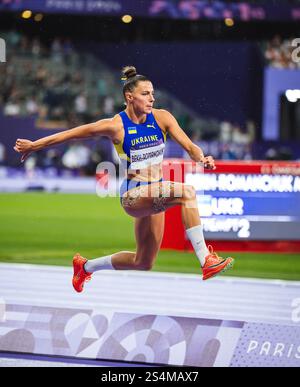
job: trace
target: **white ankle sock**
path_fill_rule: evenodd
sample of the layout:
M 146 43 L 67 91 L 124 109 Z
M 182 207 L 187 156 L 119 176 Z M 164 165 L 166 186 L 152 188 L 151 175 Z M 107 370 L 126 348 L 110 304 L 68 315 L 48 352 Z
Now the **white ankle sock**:
M 108 256 L 107 256 L 94 259 L 90 260 L 87 261 L 84 266 L 85 271 L 89 273 L 92 273 L 96 271 L 103 270 L 114 270 L 114 268 L 112 265 L 112 255 Z
M 209 253 L 208 249 L 205 242 L 203 232 L 203 227 L 201 224 L 199 225 L 186 230 L 187 235 L 192 244 L 193 247 L 202 267 L 204 266 L 205 262 L 205 258 Z

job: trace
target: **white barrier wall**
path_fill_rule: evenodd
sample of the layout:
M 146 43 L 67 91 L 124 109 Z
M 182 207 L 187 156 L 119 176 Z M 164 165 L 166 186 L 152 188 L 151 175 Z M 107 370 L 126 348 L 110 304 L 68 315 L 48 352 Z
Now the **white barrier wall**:
M 94 310 L 58 308 L 7 304 L 5 308 L 5 316 L 0 323 L 0 351 L 67 356 L 82 358 L 140 362 L 145 363 L 206 367 L 221 366 L 225 367 L 232 366 L 300 366 L 300 327 L 258 323 L 194 318 L 122 313 Z

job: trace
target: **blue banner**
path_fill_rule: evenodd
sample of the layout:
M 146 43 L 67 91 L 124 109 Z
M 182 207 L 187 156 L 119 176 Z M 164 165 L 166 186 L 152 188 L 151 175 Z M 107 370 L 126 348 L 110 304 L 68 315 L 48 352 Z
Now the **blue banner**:
M 121 15 L 125 13 L 130 13 L 136 15 L 141 15 L 148 12 L 143 1 L 119 0 L 59 0 L 0 0 L 0 10 L 3 9 L 10 11 L 18 11 L 27 9 L 36 12 L 53 13 L 90 14 L 113 15 Z
M 88 14 L 95 14 L 115 16 L 126 14 L 130 14 L 134 16 L 152 17 L 154 18 L 159 17 L 179 19 L 200 20 L 198 19 L 219 20 L 227 18 L 244 21 L 259 20 L 300 20 L 300 5 L 258 3 L 254 4 L 242 3 L 231 3 L 219 1 L 212 2 L 205 0 L 181 0 L 176 1 L 168 0 L 37 0 L 0 0 L 0 10 L 13 11 L 20 11 L 25 9 L 29 9 L 35 12 L 55 13 Z

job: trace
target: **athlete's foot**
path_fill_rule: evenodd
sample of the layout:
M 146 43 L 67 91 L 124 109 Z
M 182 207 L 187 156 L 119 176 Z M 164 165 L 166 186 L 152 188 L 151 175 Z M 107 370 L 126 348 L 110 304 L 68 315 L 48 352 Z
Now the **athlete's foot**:
M 234 263 L 234 259 L 230 257 L 225 259 L 218 256 L 213 250 L 212 246 L 208 246 L 209 251 L 209 255 L 205 258 L 205 264 L 202 268 L 203 272 L 203 280 L 206 280 L 219 274 L 223 273 L 232 267 Z
M 84 265 L 87 261 L 88 260 L 85 258 L 81 257 L 79 253 L 77 253 L 73 258 L 73 270 L 74 270 L 72 282 L 74 288 L 77 292 L 81 292 L 83 291 L 83 287 L 85 282 L 91 280 L 92 273 L 85 272 Z

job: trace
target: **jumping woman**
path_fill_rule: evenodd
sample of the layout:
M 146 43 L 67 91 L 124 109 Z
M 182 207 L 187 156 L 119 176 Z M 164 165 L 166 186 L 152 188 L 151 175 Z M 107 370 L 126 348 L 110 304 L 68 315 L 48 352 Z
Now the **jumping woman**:
M 107 256 L 89 260 L 76 254 L 73 259 L 73 267 L 74 271 L 72 283 L 74 288 L 77 292 L 82 292 L 85 281 L 90 280 L 93 272 L 100 270 L 151 270 L 161 245 L 164 228 L 164 212 L 170 207 L 181 205 L 182 219 L 188 237 L 191 242 L 201 266 L 204 281 L 225 271 L 233 265 L 234 259 L 230 257 L 223 259 L 214 252 L 211 246 L 206 246 L 203 234 L 203 229 L 198 210 L 195 190 L 192 186 L 181 183 L 166 181 L 162 180 L 162 166 L 166 137 L 168 133 L 189 155 L 191 159 L 198 163 L 202 163 L 206 169 L 215 169 L 214 159 L 210 156 L 205 157 L 201 149 L 193 143 L 181 128 L 175 118 L 168 111 L 152 108 L 155 100 L 153 86 L 151 82 L 146 76 L 138 75 L 134 66 L 128 66 L 123 69 L 123 93 L 126 104 L 126 109 L 112 118 L 104 119 L 45 137 L 33 142 L 25 139 L 17 139 L 14 150 L 22 154 L 21 161 L 25 160 L 31 152 L 38 151 L 47 147 L 77 139 L 83 139 L 101 135 L 109 137 L 113 143 L 127 172 L 127 177 L 123 182 L 120 188 L 120 194 L 121 204 L 126 213 L 135 218 L 136 252 L 123 251 Z

